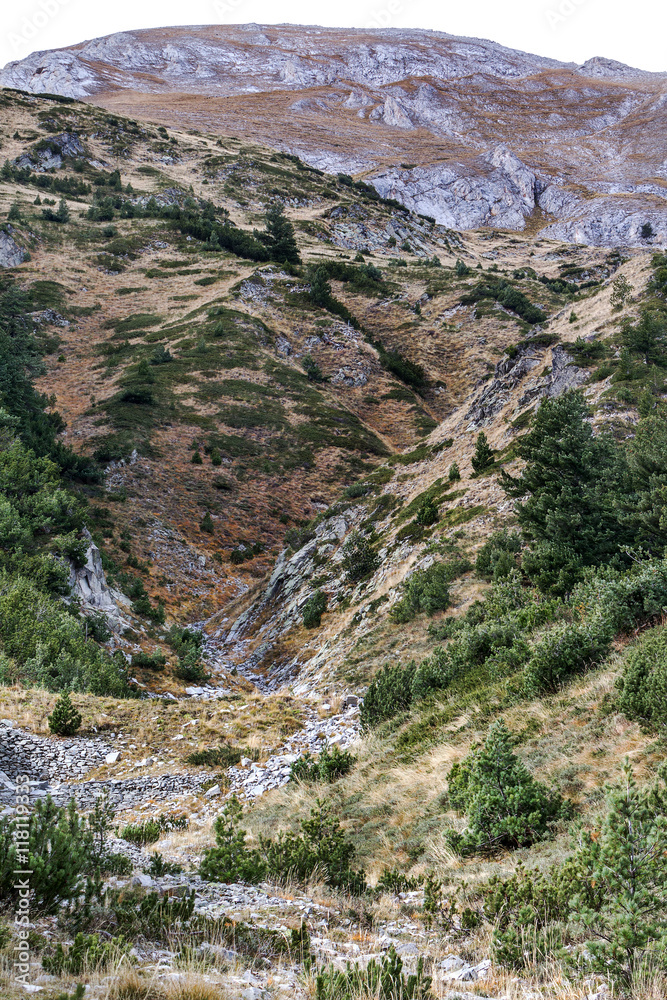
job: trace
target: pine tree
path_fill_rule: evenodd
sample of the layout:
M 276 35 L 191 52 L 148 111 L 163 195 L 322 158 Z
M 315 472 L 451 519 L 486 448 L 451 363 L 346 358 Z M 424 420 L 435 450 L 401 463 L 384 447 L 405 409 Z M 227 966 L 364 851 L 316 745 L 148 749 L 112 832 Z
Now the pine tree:
M 535 781 L 523 763 L 512 751 L 511 737 L 503 722 L 494 723 L 483 746 L 476 747 L 466 759 L 452 768 L 448 777 L 450 802 L 456 808 L 466 813 L 469 827 L 460 838 L 456 838 L 458 848 L 467 853 L 496 850 L 501 847 L 515 848 L 532 844 L 545 836 L 550 822 L 568 813 L 569 808 L 559 795 L 551 793 L 546 787 Z
M 584 892 L 575 902 L 575 908 L 596 940 L 587 942 L 587 949 L 592 958 L 593 970 L 611 978 L 623 988 L 629 988 L 639 972 L 650 969 L 651 961 L 659 962 L 667 927 L 667 796 L 664 785 L 665 772 L 660 773 L 662 781 L 647 789 L 638 789 L 627 759 L 623 767 L 624 778 L 620 785 L 608 790 L 606 814 L 598 833 L 585 836 L 577 857 L 587 871 L 586 882 L 600 888 L 604 903 L 600 909 L 591 909 Z
M 301 263 L 293 225 L 290 220 L 286 217 L 283 205 L 279 202 L 274 202 L 269 207 L 266 213 L 266 225 L 267 241 L 273 258 L 282 263 L 300 264 Z
M 458 481 L 462 478 L 461 477 L 459 467 L 457 462 L 453 462 L 449 470 L 448 477 L 451 482 Z
M 210 512 L 207 511 L 204 516 L 200 525 L 200 531 L 205 532 L 212 534 L 214 533 L 214 523 L 211 516 Z
M 517 479 L 501 472 L 500 482 L 506 493 L 515 498 L 528 498 L 515 505 L 517 520 L 531 548 L 522 558 L 522 567 L 542 590 L 562 594 L 570 589 L 584 566 L 602 564 L 609 561 L 625 543 L 633 541 L 632 531 L 621 526 L 618 502 L 620 496 L 631 491 L 627 467 L 621 453 L 610 437 L 603 435 L 595 437 L 588 419 L 589 411 L 582 392 L 577 389 L 543 401 L 534 419 L 533 427 L 518 443 L 518 455 L 527 462 L 523 473 Z
M 61 198 L 58 208 L 55 214 L 55 219 L 61 223 L 67 223 L 70 219 L 70 212 L 65 198 Z
M 484 432 L 480 432 L 477 438 L 475 451 L 471 463 L 474 471 L 476 475 L 481 475 L 494 464 L 494 458 L 495 452 L 491 448 Z
M 325 307 L 330 303 L 332 296 L 332 291 L 327 272 L 324 267 L 311 268 L 309 275 L 310 285 L 310 297 L 312 302 L 316 305 Z
M 80 727 L 83 719 L 72 703 L 68 692 L 64 692 L 55 704 L 53 713 L 48 718 L 49 730 L 56 735 L 63 736 L 70 736 L 77 732 Z

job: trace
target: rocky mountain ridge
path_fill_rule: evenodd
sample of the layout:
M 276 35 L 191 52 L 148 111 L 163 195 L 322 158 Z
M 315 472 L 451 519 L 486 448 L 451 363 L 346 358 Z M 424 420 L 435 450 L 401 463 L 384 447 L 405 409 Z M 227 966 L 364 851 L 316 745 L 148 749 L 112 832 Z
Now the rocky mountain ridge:
M 3 68 L 1 84 L 34 93 L 54 92 L 165 124 L 237 135 L 280 148 L 325 171 L 361 174 L 381 193 L 454 229 L 467 230 L 481 226 L 542 232 L 554 238 L 591 245 L 661 245 L 667 240 L 665 118 L 667 75 L 640 71 L 597 56 L 578 66 L 523 53 L 487 41 L 416 30 L 363 31 L 294 26 L 243 25 L 180 27 L 120 33 L 51 52 L 38 52 Z

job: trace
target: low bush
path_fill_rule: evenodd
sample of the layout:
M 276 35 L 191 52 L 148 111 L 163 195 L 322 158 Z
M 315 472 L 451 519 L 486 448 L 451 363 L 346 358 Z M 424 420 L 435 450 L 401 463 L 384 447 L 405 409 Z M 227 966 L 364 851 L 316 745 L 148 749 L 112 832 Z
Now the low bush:
M 106 798 L 99 798 L 86 820 L 79 815 L 72 799 L 67 808 L 56 806 L 51 797 L 36 800 L 32 807 L 27 841 L 15 834 L 25 829 L 23 807 L 20 802 L 17 817 L 0 817 L 0 898 L 3 906 L 11 906 L 16 913 L 20 893 L 15 871 L 30 870 L 30 912 L 40 916 L 57 913 L 63 905 L 76 908 L 89 901 L 98 890 L 100 876 L 106 873 L 120 873 L 124 865 L 109 851 L 108 837 L 111 830 L 114 814 Z
M 267 878 L 294 880 L 302 884 L 316 874 L 328 885 L 357 894 L 363 892 L 366 886 L 363 872 L 355 870 L 350 866 L 356 849 L 345 838 L 342 828 L 329 814 L 327 807 L 318 800 L 317 808 L 312 810 L 309 819 L 300 821 L 301 834 L 281 832 L 276 840 L 260 837 L 259 848 L 250 849 L 246 844 L 246 832 L 238 826 L 243 809 L 234 795 L 227 803 L 215 824 L 216 846 L 206 852 L 200 868 L 200 874 L 205 880 L 228 882 L 243 881 L 256 884 Z
M 374 677 L 364 697 L 360 711 L 361 728 L 368 730 L 383 721 L 409 709 L 413 699 L 412 689 L 416 668 L 416 664 L 412 663 L 405 667 L 385 665 Z
M 290 780 L 333 782 L 350 771 L 358 759 L 348 751 L 341 751 L 338 746 L 333 745 L 332 750 L 325 746 L 316 760 L 308 752 L 291 764 Z
M 601 662 L 610 650 L 613 637 L 613 632 L 608 623 L 599 619 L 581 624 L 564 622 L 545 633 L 536 643 L 524 673 L 524 686 L 527 693 L 532 694 L 544 691 L 556 691 L 565 680 Z
M 141 846 L 156 842 L 165 832 L 187 829 L 188 821 L 186 815 L 162 814 L 155 818 L 146 820 L 138 824 L 129 824 L 118 831 L 118 837 Z
M 348 583 L 356 583 L 371 575 L 379 567 L 379 556 L 372 546 L 371 542 L 358 531 L 354 531 L 343 546 L 343 555 L 342 564 Z
M 77 976 L 84 972 L 88 974 L 105 969 L 110 965 L 115 964 L 130 951 L 130 945 L 121 937 L 115 937 L 101 942 L 99 934 L 91 934 L 77 933 L 72 943 L 65 948 L 61 943 L 57 943 L 54 951 L 42 959 L 42 966 L 47 973 L 57 976 L 69 975 Z
M 492 534 L 480 549 L 475 562 L 475 569 L 478 575 L 486 580 L 499 579 L 509 576 L 516 567 L 516 555 L 521 551 L 521 540 L 519 534 L 503 529 Z
M 198 766 L 225 767 L 225 768 L 237 765 L 246 751 L 229 745 L 225 743 L 218 747 L 193 752 L 187 755 L 185 759 L 186 763 Z
M 372 958 L 365 968 L 347 963 L 346 971 L 336 968 L 333 964 L 319 972 L 316 979 L 316 1000 L 379 1000 L 425 1000 L 430 995 L 432 979 L 424 974 L 424 961 L 421 957 L 417 963 L 416 972 L 407 976 L 402 972 L 403 964 L 393 945 L 380 962 Z
M 464 559 L 450 562 L 435 562 L 425 569 L 416 571 L 410 575 L 404 585 L 404 595 L 391 609 L 390 616 L 395 623 L 406 623 L 422 612 L 430 616 L 449 607 L 451 602 L 449 585 L 455 579 L 470 568 L 470 564 Z
M 628 718 L 637 719 L 652 728 L 657 728 L 667 723 L 667 629 L 661 628 L 647 631 L 626 655 L 621 676 L 617 679 L 618 697 L 618 707 Z
M 306 628 L 316 628 L 320 626 L 322 614 L 327 610 L 327 597 L 322 590 L 316 590 L 306 601 L 302 607 L 301 611 L 303 623 Z
M 512 751 L 511 736 L 501 721 L 493 724 L 484 745 L 475 747 L 462 762 L 453 766 L 448 776 L 450 805 L 467 815 L 468 827 L 463 834 L 449 834 L 452 845 L 463 854 L 492 853 L 503 847 L 511 849 L 528 846 L 546 837 L 553 822 L 571 814 L 571 807 L 562 798 L 535 781 L 519 758 Z
M 175 862 L 167 862 L 159 852 L 153 852 L 151 856 L 149 864 L 144 869 L 144 873 L 156 877 L 161 877 L 165 875 L 175 875 L 183 872 L 183 867 Z

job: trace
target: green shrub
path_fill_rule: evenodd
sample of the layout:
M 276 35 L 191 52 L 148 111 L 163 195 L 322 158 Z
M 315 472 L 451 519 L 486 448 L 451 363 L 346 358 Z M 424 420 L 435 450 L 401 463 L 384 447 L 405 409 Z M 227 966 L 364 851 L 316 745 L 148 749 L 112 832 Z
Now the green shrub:
M 395 623 L 406 623 L 420 613 L 431 615 L 448 608 L 451 602 L 449 584 L 469 568 L 469 563 L 463 560 L 456 562 L 435 562 L 426 569 L 414 571 L 404 584 L 404 596 L 391 609 L 390 616 Z
M 477 556 L 475 567 L 477 574 L 486 580 L 499 579 L 509 576 L 516 567 L 515 555 L 519 553 L 521 548 L 521 540 L 518 534 L 503 529 L 492 534 L 481 548 Z
M 214 522 L 211 516 L 210 512 L 207 511 L 204 516 L 200 524 L 200 531 L 208 533 L 213 534 L 215 530 Z
M 360 711 L 361 728 L 367 730 L 376 726 L 383 721 L 409 709 L 413 698 L 412 687 L 417 665 L 412 663 L 405 667 L 385 665 L 374 677 L 364 697 Z
M 56 913 L 65 904 L 78 908 L 82 897 L 88 902 L 97 890 L 99 877 L 105 873 L 120 872 L 122 865 L 117 864 L 117 856 L 110 853 L 107 842 L 114 815 L 105 797 L 99 799 L 86 820 L 79 815 L 72 799 L 67 808 L 55 806 L 51 797 L 36 800 L 32 807 L 27 841 L 16 836 L 16 832 L 26 828 L 20 802 L 17 817 L 0 817 L 0 898 L 18 912 L 19 887 L 15 871 L 31 870 L 29 900 L 30 912 L 42 916 Z
M 201 877 L 209 881 L 218 881 L 226 883 L 245 882 L 256 884 L 264 879 L 266 872 L 266 862 L 256 850 L 249 850 L 246 845 L 246 831 L 238 827 L 243 811 L 242 807 L 235 795 L 226 803 L 214 826 L 217 846 L 206 851 L 199 870 Z
M 65 691 L 56 701 L 53 712 L 48 718 L 49 729 L 53 734 L 66 737 L 75 734 L 80 727 L 82 722 L 81 715 L 72 704 L 69 693 Z
M 372 547 L 371 542 L 358 531 L 354 531 L 343 546 L 343 554 L 342 565 L 349 583 L 355 583 L 374 573 L 379 565 L 379 556 Z
M 338 746 L 334 745 L 330 751 L 328 747 L 323 748 L 318 759 L 314 760 L 308 751 L 291 765 L 290 780 L 317 781 L 331 783 L 349 772 L 356 762 L 357 758 L 348 751 L 341 751 Z
M 149 654 L 142 651 L 132 655 L 132 666 L 155 671 L 163 671 L 166 665 L 166 658 L 158 649 L 154 653 Z
M 457 463 L 453 462 L 450 467 L 448 474 L 448 478 L 450 482 L 459 481 L 461 478 L 459 467 Z
M 661 628 L 644 633 L 636 644 L 626 655 L 621 676 L 617 679 L 617 686 L 619 690 L 618 707 L 628 718 L 636 719 L 655 728 L 667 723 L 667 629 Z
M 316 628 L 320 626 L 322 614 L 327 610 L 327 597 L 322 590 L 318 590 L 308 598 L 301 609 L 303 623 L 306 628 Z
M 556 626 L 544 634 L 535 645 L 524 674 L 524 686 L 528 693 L 538 693 L 542 691 L 556 691 L 566 679 L 602 661 L 610 650 L 613 637 L 613 632 L 606 623 L 599 619 L 583 624 L 570 623 L 566 622 Z
M 79 932 L 72 943 L 66 949 L 58 942 L 53 953 L 44 957 L 42 963 L 44 970 L 51 975 L 60 976 L 66 975 L 77 976 L 84 972 L 89 973 L 105 969 L 110 965 L 118 962 L 130 950 L 130 945 L 121 937 L 115 937 L 108 941 L 101 941 L 99 934 L 86 935 Z
M 366 887 L 363 872 L 353 870 L 350 865 L 355 852 L 353 845 L 345 840 L 344 832 L 336 821 L 331 818 L 326 807 L 318 800 L 318 808 L 312 811 L 309 819 L 300 821 L 301 834 L 280 833 L 276 840 L 260 837 L 260 847 L 250 850 L 246 844 L 246 832 L 237 826 L 242 814 L 242 807 L 234 795 L 227 803 L 215 824 L 216 846 L 206 852 L 200 868 L 200 874 L 205 880 L 226 882 L 245 881 L 255 885 L 266 878 L 293 879 L 303 884 L 317 872 L 329 886 L 360 894 Z
M 129 824 L 118 831 L 118 837 L 141 846 L 156 842 L 166 832 L 187 829 L 188 821 L 186 815 L 162 814 L 153 819 L 149 819 L 139 824 Z
M 145 874 L 155 877 L 161 877 L 167 875 L 176 875 L 183 872 L 182 866 L 174 862 L 167 862 L 159 852 L 152 852 L 149 864 L 143 869 Z
M 238 764 L 245 751 L 241 749 L 230 746 L 224 742 L 221 746 L 193 752 L 187 755 L 185 759 L 186 763 L 192 764 L 198 766 L 224 767 L 227 768 Z
M 481 475 L 495 464 L 494 450 L 489 446 L 488 441 L 484 432 L 480 432 L 476 440 L 476 449 L 471 461 L 473 469 L 476 475 Z
M 464 834 L 450 834 L 453 846 L 462 853 L 492 853 L 503 847 L 511 849 L 530 845 L 547 837 L 552 822 L 570 814 L 571 809 L 558 794 L 551 793 L 542 785 L 535 781 L 520 760 L 512 751 L 510 734 L 502 722 L 498 721 L 492 725 L 484 745 L 475 747 L 461 763 L 454 765 L 448 776 L 450 804 L 456 809 L 467 814 L 468 826 Z
M 430 995 L 432 978 L 424 975 L 424 961 L 421 957 L 417 963 L 416 972 L 407 976 L 402 971 L 403 963 L 392 945 L 380 963 L 373 957 L 363 969 L 357 963 L 353 967 L 348 961 L 345 972 L 332 965 L 320 971 L 316 979 L 316 1000 L 380 1000 L 426 1000 Z

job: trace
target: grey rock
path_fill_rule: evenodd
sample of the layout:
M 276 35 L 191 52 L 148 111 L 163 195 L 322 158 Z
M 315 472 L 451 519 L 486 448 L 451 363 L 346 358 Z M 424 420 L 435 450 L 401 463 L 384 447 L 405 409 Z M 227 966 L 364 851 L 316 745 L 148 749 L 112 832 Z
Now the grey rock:
M 21 248 L 7 231 L 0 230 L 0 267 L 5 268 L 12 268 L 21 264 L 27 256 L 26 251 Z

